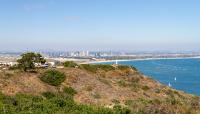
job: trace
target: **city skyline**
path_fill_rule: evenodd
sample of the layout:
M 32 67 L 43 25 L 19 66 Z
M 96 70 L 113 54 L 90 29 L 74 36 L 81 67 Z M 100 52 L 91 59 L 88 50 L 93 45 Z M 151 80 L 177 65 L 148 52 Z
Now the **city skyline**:
M 21 0 L 17 1 L 13 0 L 1 0 L 0 3 L 0 41 L 0 51 L 41 50 L 80 50 L 103 51 L 107 50 L 120 51 L 200 51 L 200 35 L 199 33 L 200 25 L 199 21 L 200 17 L 198 14 L 200 10 L 200 2 L 196 0 L 189 1 L 187 0 L 140 0 L 142 1 L 134 0 L 111 0 L 107 1 L 103 0 L 78 0 L 74 1 L 70 0 L 58 0 L 60 1 L 52 0 Z

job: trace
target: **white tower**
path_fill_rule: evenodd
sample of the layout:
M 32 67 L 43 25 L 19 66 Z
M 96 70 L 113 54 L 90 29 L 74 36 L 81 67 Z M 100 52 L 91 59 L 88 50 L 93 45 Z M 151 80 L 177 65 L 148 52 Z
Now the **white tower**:
M 115 64 L 118 65 L 118 61 L 117 59 Z

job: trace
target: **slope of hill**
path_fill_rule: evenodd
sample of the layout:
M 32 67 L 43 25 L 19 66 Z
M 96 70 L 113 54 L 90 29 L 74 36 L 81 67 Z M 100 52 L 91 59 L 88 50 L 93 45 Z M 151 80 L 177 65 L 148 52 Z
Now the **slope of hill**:
M 47 70 L 42 68 L 35 73 L 24 72 L 16 70 L 8 70 L 0 72 L 0 89 L 2 93 L 0 105 L 0 110 L 5 113 L 11 113 L 11 111 L 21 113 L 65 113 L 100 113 L 119 113 L 123 114 L 127 113 L 140 114 L 200 114 L 200 97 L 192 95 L 179 91 L 173 89 L 163 85 L 156 81 L 142 74 L 135 69 L 127 66 L 96 65 L 80 65 L 79 68 L 71 68 L 55 69 L 67 75 L 65 81 L 59 86 L 52 86 L 40 80 L 41 75 Z M 51 108 L 45 108 L 46 106 L 50 106 L 52 99 L 47 97 L 54 94 L 59 96 L 64 93 L 65 88 L 69 88 L 69 87 L 74 89 L 76 94 L 73 94 L 71 101 L 74 103 L 76 108 L 69 108 L 67 100 L 65 94 L 61 97 L 65 99 L 59 106 L 64 103 L 65 105 L 56 109 L 54 109 L 57 105 L 50 111 L 45 111 Z M 20 102 L 23 102 L 29 99 L 33 100 L 31 104 L 35 104 L 44 103 L 43 105 L 35 106 L 31 105 L 26 107 L 19 107 L 24 105 Z M 34 101 L 33 98 L 37 96 L 39 97 L 40 101 Z M 31 98 L 27 97 L 23 98 L 18 96 L 32 96 Z M 46 96 L 44 94 L 44 93 L 50 93 Z

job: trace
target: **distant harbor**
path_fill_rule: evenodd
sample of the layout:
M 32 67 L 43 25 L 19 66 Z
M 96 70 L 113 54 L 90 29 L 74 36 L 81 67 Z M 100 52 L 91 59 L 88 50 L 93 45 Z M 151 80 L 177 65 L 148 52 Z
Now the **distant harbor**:
M 153 52 L 155 53 L 139 52 L 136 53 L 132 52 L 114 52 L 110 51 L 106 52 L 102 51 L 98 52 L 92 51 L 68 51 L 64 52 L 55 51 L 51 52 L 45 51 L 41 51 L 37 52 L 40 53 L 44 56 L 47 61 L 47 63 L 53 66 L 57 63 L 60 62 L 70 61 L 74 61 L 80 64 L 87 64 L 109 62 L 113 62 L 117 60 L 120 62 L 129 61 L 151 60 L 170 59 L 196 58 L 200 58 L 200 52 L 182 53 L 167 53 Z M 5 66 L 12 66 L 16 64 L 17 64 L 16 60 L 20 58 L 20 54 L 24 53 L 22 52 L 0 52 L 0 66 L 4 65 Z
M 146 75 L 151 77 L 164 84 L 167 86 L 189 93 L 193 94 L 200 95 L 200 89 L 199 91 L 200 86 L 200 82 L 199 84 L 200 78 L 200 58 L 198 57 L 194 57 L 190 58 L 162 58 L 138 60 L 124 60 L 118 61 L 118 64 L 129 65 L 136 67 L 137 69 Z M 104 64 L 115 64 L 115 61 L 110 61 L 108 62 L 104 62 Z

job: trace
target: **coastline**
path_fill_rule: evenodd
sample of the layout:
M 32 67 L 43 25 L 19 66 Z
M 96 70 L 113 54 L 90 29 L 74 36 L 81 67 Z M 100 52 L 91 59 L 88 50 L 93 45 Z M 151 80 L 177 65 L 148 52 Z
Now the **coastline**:
M 146 58 L 138 59 L 140 58 L 136 59 L 127 59 L 113 60 L 106 60 L 96 61 L 92 61 L 81 63 L 84 64 L 92 64 L 103 63 L 112 62 L 116 62 L 117 60 L 117 62 L 132 61 L 139 61 L 154 60 L 163 60 L 178 59 L 200 59 L 200 56 L 196 56 L 194 57 L 172 57 L 166 58 L 168 57 L 164 58 Z

